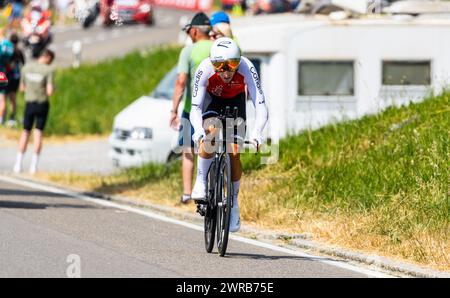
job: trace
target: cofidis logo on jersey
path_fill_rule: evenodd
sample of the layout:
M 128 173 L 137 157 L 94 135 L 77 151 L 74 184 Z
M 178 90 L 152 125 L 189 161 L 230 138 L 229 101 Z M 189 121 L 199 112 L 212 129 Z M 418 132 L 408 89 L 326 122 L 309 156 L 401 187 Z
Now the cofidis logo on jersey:
M 259 93 L 262 94 L 263 94 L 260 81 L 258 74 L 255 68 L 256 67 L 251 67 L 250 70 L 251 73 L 257 87 Z
M 195 78 L 194 85 L 193 96 L 196 97 L 198 93 L 199 85 L 200 80 L 203 73 L 203 71 L 199 70 Z

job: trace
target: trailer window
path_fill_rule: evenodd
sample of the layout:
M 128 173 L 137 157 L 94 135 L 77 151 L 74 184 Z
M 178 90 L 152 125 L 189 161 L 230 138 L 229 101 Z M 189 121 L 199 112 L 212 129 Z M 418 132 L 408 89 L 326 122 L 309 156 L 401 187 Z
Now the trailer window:
M 430 61 L 383 61 L 383 68 L 382 79 L 383 85 L 431 85 L 431 65 Z
M 298 74 L 298 95 L 303 96 L 350 96 L 354 95 L 354 66 L 352 61 L 299 61 Z

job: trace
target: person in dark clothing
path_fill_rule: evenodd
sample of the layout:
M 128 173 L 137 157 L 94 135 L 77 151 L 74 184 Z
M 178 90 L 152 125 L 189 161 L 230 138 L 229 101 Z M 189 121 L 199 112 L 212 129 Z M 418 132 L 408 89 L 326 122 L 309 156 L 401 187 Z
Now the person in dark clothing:
M 9 39 L 14 46 L 14 53 L 12 58 L 10 62 L 7 66 L 7 70 L 6 74 L 9 82 L 6 88 L 6 99 L 10 101 L 11 105 L 11 113 L 7 125 L 10 127 L 14 126 L 16 123 L 15 115 L 16 117 L 16 95 L 20 85 L 21 69 L 25 63 L 25 57 L 22 51 L 18 46 L 19 38 L 17 34 L 12 34 Z

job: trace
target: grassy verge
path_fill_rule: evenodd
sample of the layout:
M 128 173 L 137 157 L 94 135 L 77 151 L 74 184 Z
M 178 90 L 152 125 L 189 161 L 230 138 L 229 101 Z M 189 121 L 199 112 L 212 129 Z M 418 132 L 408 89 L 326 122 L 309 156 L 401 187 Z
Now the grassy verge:
M 450 270 L 450 206 L 449 195 L 450 135 L 450 93 L 399 109 L 392 108 L 379 115 L 366 117 L 362 119 L 325 127 L 316 131 L 310 131 L 284 139 L 280 145 L 280 159 L 277 164 L 262 168 L 252 156 L 243 156 L 246 174 L 243 179 L 240 196 L 241 214 L 244 222 L 262 227 L 301 233 L 311 233 L 316 240 L 349 248 L 406 260 L 444 270 Z M 45 178 L 57 182 L 86 189 L 147 199 L 163 204 L 176 205 L 181 191 L 181 178 L 179 172 L 179 163 L 166 166 L 149 165 L 140 169 L 131 169 L 109 177 L 102 177 L 71 175 L 51 175 Z M 193 210 L 193 205 L 181 208 Z
M 65 136 L 72 135 L 106 134 L 112 130 L 113 117 L 125 107 L 139 97 L 150 93 L 163 76 L 176 64 L 179 48 L 175 47 L 162 47 L 146 52 L 136 52 L 129 54 L 122 58 L 114 59 L 94 65 L 83 65 L 77 69 L 63 69 L 56 72 L 55 84 L 57 89 L 51 100 L 51 111 L 45 133 L 51 135 Z M 19 105 L 18 115 L 22 116 L 24 104 L 22 94 L 18 101 Z

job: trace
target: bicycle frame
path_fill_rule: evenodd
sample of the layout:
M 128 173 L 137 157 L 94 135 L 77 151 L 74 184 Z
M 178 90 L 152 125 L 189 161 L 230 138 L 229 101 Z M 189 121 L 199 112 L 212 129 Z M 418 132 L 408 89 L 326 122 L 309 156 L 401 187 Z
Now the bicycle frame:
M 224 256 L 228 241 L 229 225 L 231 209 L 233 206 L 233 186 L 231 182 L 231 163 L 227 152 L 227 139 L 224 133 L 226 126 L 222 125 L 214 141 L 221 143 L 215 151 L 214 159 L 208 172 L 207 185 L 207 194 L 204 202 L 199 202 L 197 207 L 200 214 L 205 216 L 205 245 L 207 252 L 211 252 L 214 245 L 214 235 L 217 231 L 217 244 L 220 256 Z M 227 118 L 237 118 L 237 108 L 234 109 L 233 117 L 230 117 L 229 107 L 227 107 L 224 114 L 217 117 L 222 123 L 226 123 Z M 225 198 L 223 193 L 226 188 L 226 193 Z M 217 140 L 217 136 L 222 138 Z M 224 170 L 226 173 L 224 176 Z

